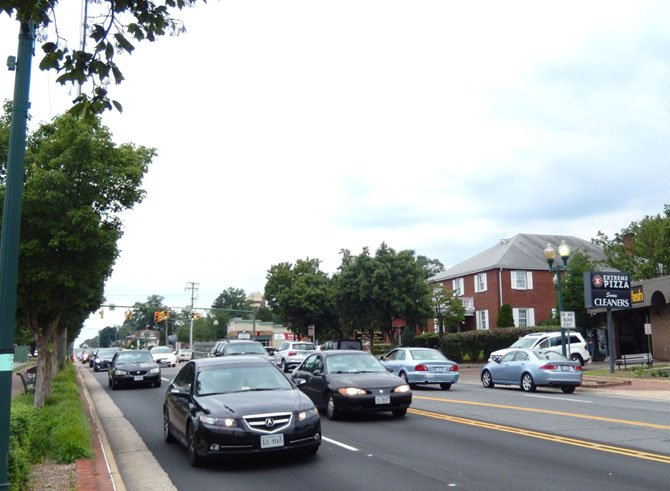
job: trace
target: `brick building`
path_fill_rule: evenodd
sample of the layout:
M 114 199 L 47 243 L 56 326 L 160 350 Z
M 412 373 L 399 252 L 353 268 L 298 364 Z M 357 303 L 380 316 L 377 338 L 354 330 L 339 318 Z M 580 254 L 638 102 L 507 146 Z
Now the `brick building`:
M 466 318 L 461 330 L 488 329 L 495 328 L 500 306 L 508 303 L 513 309 L 515 327 L 533 326 L 551 317 L 556 304 L 554 273 L 549 271 L 543 252 L 549 242 L 556 249 L 563 239 L 570 247 L 572 251 L 581 250 L 593 260 L 603 260 L 604 255 L 600 247 L 588 241 L 573 236 L 551 235 L 518 234 L 508 239 L 503 239 L 496 245 L 470 258 L 431 278 L 429 282 L 434 284 L 441 283 L 454 292 L 461 300 L 466 308 Z M 554 265 L 561 264 L 561 258 L 557 255 Z

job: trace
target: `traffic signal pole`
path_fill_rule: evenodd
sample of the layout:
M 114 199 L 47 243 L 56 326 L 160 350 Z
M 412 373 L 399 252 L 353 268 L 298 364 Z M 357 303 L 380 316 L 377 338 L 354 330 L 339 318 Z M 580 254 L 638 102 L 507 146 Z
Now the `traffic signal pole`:
M 21 204 L 24 178 L 27 122 L 28 117 L 30 78 L 35 34 L 35 24 L 31 21 L 20 24 L 11 126 L 9 142 L 6 181 L 0 245 L 0 490 L 9 489 L 8 475 L 9 439 L 12 379 L 14 356 L 14 339 L 18 268 L 18 261 L 21 215 Z M 13 60 L 10 60 L 9 69 L 13 69 Z

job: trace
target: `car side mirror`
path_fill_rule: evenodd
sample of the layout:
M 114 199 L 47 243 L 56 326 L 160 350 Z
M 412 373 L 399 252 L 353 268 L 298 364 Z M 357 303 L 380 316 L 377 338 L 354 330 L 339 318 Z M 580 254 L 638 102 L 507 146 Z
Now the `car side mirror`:
M 299 387 L 305 384 L 306 384 L 306 380 L 301 378 L 294 378 L 293 380 L 296 386 Z
M 391 373 L 394 371 L 390 368 L 388 367 L 387 367 L 386 370 Z
M 323 376 L 323 372 L 320 370 L 316 370 L 313 372 L 313 376 L 317 377 L 318 376 Z
M 190 393 L 185 389 L 175 386 L 171 386 L 170 389 L 170 394 L 171 394 L 178 397 L 186 397 L 190 396 Z

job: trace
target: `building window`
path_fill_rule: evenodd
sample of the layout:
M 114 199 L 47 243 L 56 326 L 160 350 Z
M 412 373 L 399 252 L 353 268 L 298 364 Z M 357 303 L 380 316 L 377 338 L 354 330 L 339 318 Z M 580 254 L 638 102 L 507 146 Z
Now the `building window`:
M 528 290 L 533 289 L 532 275 L 532 271 L 511 271 L 511 288 L 518 290 Z
M 464 294 L 464 279 L 462 278 L 459 278 L 452 280 L 452 288 L 454 296 L 460 296 Z
M 515 327 L 527 327 L 535 325 L 534 312 L 534 308 L 514 308 L 513 313 L 514 323 Z
M 483 292 L 487 290 L 487 277 L 486 273 L 479 273 L 474 276 L 474 291 L 477 292 Z
M 481 310 L 476 312 L 476 326 L 477 330 L 489 330 L 489 321 L 488 310 Z

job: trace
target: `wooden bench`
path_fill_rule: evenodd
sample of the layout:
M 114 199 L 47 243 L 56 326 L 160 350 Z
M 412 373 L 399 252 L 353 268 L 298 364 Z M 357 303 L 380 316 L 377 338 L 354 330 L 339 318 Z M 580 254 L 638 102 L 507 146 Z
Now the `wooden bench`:
M 653 364 L 653 356 L 649 353 L 641 353 L 637 354 L 623 354 L 620 359 L 616 360 L 617 367 L 620 369 L 623 364 L 624 370 L 626 370 L 628 365 L 647 365 L 647 367 L 651 367 Z
M 17 372 L 16 375 L 20 377 L 22 381 L 25 393 L 30 394 L 35 392 L 36 384 L 37 371 L 37 367 L 34 366 L 22 372 Z

